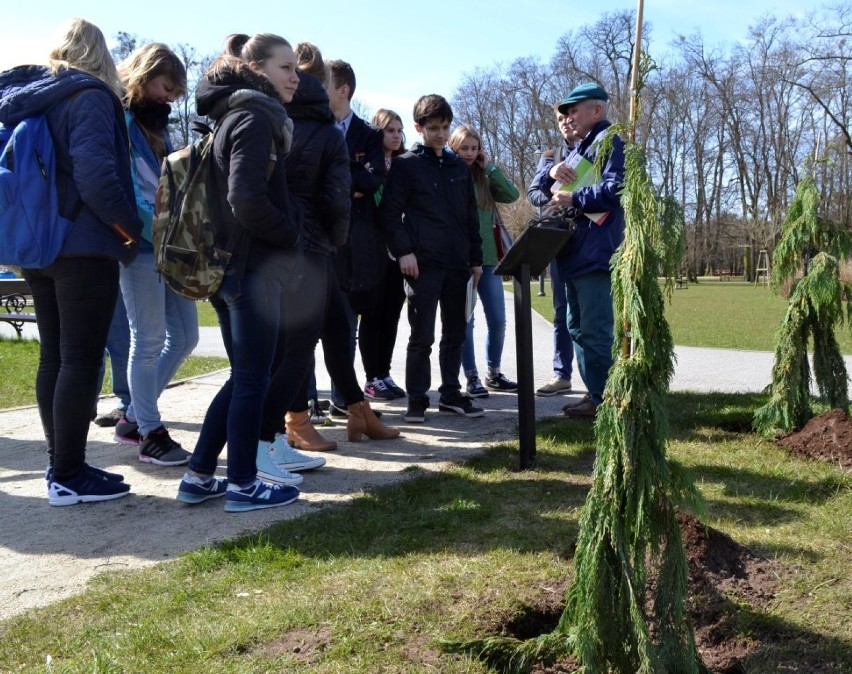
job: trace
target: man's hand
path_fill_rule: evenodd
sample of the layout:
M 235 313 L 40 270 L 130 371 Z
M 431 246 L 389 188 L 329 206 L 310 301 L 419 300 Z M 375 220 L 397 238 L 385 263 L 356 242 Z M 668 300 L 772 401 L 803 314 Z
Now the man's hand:
M 399 263 L 401 273 L 405 276 L 415 279 L 417 279 L 419 275 L 419 270 L 416 257 L 413 253 L 409 253 L 400 257 L 398 261 Z
M 478 283 L 483 273 L 482 265 L 469 268 L 473 277 L 473 284 L 474 288 L 478 287 Z
M 567 184 L 573 182 L 576 178 L 576 173 L 573 168 L 571 168 L 564 163 L 566 162 L 560 162 L 552 167 L 549 172 L 550 177 L 561 184 Z
M 553 194 L 552 199 L 548 203 L 548 207 L 560 208 L 573 206 L 573 192 L 560 190 Z

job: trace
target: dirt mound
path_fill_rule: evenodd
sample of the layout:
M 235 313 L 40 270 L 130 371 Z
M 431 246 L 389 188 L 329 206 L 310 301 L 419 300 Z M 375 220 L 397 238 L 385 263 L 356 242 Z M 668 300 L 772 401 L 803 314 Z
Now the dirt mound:
M 802 429 L 791 433 L 780 438 L 777 442 L 799 456 L 826 461 L 838 464 L 845 470 L 852 470 L 852 420 L 843 409 L 836 409 L 810 419 Z
M 698 649 L 705 663 L 712 672 L 724 673 L 744 671 L 742 661 L 756 646 L 753 636 L 746 641 L 738 634 L 737 619 L 740 603 L 756 608 L 765 608 L 775 595 L 778 583 L 777 572 L 773 563 L 756 555 L 747 548 L 720 531 L 704 526 L 695 516 L 681 513 L 677 516 L 687 557 L 689 585 L 689 612 L 693 625 Z
M 777 570 L 772 562 L 757 555 L 722 532 L 705 526 L 693 515 L 681 513 L 678 517 L 688 564 L 689 598 L 688 610 L 694 627 L 698 649 L 709 670 L 715 674 L 732 674 L 745 671 L 744 660 L 761 646 L 754 633 L 744 636 L 737 626 L 737 617 L 743 606 L 759 609 L 767 606 L 774 596 L 778 582 Z M 553 631 L 562 609 L 551 605 L 547 606 L 530 607 L 521 621 L 517 615 L 503 626 L 503 633 L 523 639 Z M 531 674 L 559 674 L 577 671 L 580 664 L 572 658 L 549 665 L 534 667 Z M 538 629 L 533 628 L 529 623 L 533 617 L 538 619 Z M 524 624 L 524 629 L 518 630 L 519 624 Z

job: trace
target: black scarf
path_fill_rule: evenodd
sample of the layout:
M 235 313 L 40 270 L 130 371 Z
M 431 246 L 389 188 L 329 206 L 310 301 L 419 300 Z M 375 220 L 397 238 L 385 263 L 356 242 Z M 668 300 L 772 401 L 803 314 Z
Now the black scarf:
M 130 104 L 129 108 L 138 124 L 148 130 L 154 132 L 162 132 L 167 128 L 171 111 L 171 107 L 168 103 L 163 103 L 147 100 L 141 100 Z

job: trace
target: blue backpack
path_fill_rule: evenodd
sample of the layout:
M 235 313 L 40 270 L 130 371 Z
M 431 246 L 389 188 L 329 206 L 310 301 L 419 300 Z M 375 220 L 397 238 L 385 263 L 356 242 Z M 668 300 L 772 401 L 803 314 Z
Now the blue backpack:
M 26 268 L 42 268 L 54 262 L 61 250 L 73 224 L 72 220 L 62 217 L 59 212 L 55 172 L 54 144 L 45 115 L 41 114 L 21 120 L 13 127 L 0 124 L 0 263 Z

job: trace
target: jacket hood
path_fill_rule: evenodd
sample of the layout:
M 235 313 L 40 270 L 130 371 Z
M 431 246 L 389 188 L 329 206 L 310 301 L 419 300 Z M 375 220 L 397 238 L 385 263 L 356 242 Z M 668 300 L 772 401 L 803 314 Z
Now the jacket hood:
M 325 122 L 335 121 L 330 107 L 328 95 L 320 80 L 311 74 L 299 72 L 299 85 L 291 102 L 284 105 L 288 113 L 292 118 L 307 118 Z
M 219 119 L 229 109 L 228 100 L 231 95 L 241 90 L 254 90 L 266 95 L 281 103 L 273 84 L 264 76 L 246 67 L 241 67 L 237 70 L 226 66 L 214 74 L 210 73 L 201 80 L 196 91 L 196 102 L 198 115 Z
M 41 113 L 80 90 L 90 88 L 100 88 L 114 97 L 114 93 L 106 84 L 90 74 L 74 69 L 63 69 L 54 75 L 47 66 L 35 65 L 22 65 L 0 73 L 0 123 L 13 126 L 23 119 Z

